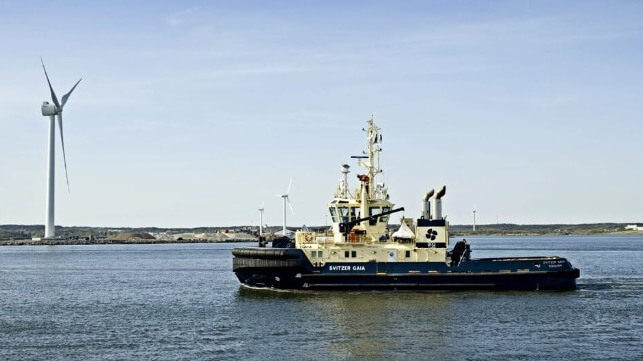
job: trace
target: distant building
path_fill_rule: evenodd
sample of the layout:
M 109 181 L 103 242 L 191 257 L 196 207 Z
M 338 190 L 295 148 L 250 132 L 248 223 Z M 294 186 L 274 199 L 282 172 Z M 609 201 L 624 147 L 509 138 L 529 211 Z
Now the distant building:
M 643 226 L 633 225 L 628 225 L 624 228 L 627 230 L 638 231 L 643 231 Z

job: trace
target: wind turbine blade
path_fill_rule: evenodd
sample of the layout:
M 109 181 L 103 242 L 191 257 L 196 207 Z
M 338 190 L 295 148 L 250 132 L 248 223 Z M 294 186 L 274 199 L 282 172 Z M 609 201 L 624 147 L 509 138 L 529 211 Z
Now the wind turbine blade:
M 70 190 L 68 176 L 66 160 L 65 148 L 64 143 L 62 116 L 62 113 L 58 113 L 58 125 L 59 125 L 61 141 L 63 153 L 63 157 L 65 170 L 66 180 L 68 191 L 69 192 Z
M 43 67 L 50 90 L 51 94 L 52 100 L 58 109 L 60 109 L 60 105 L 57 98 L 49 79 L 42 59 L 41 57 L 41 62 Z
M 293 178 L 292 180 L 292 178 L 291 176 L 288 187 L 286 194 L 289 194 L 291 187 Z
M 63 108 L 66 103 L 69 97 L 76 87 L 80 82 L 83 79 L 81 78 L 80 78 L 71 89 L 69 92 L 64 95 L 63 96 L 61 100 L 62 101 L 61 105 L 61 109 Z
M 287 199 L 286 197 L 288 205 L 290 209 L 291 213 L 294 216 L 295 215 L 290 201 L 288 197 Z

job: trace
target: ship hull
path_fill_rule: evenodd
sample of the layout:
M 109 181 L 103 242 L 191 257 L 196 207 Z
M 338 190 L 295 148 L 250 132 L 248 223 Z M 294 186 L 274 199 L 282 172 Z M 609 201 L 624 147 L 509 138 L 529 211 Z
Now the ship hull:
M 249 286 L 284 289 L 323 290 L 567 290 L 576 288 L 576 280 L 581 273 L 565 259 L 557 257 L 500 258 L 474 259 L 452 266 L 445 263 L 431 262 L 326 262 L 323 267 L 312 265 L 301 250 L 295 249 L 238 248 L 234 250 L 233 270 L 241 283 Z

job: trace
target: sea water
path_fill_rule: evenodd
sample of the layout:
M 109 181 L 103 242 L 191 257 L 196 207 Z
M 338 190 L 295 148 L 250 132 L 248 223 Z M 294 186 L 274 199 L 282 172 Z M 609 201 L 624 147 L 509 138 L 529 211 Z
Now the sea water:
M 270 291 L 242 287 L 232 272 L 231 248 L 245 244 L 98 245 L 84 246 L 36 246 L 0 247 L 0 360 L 207 360 L 211 359 L 268 360 L 527 360 L 643 360 L 643 236 L 545 236 L 535 237 L 470 238 L 474 257 L 540 256 L 556 255 L 568 258 L 581 272 L 577 290 L 561 292 L 532 291 L 528 292 L 455 291 L 401 292 L 338 292 Z

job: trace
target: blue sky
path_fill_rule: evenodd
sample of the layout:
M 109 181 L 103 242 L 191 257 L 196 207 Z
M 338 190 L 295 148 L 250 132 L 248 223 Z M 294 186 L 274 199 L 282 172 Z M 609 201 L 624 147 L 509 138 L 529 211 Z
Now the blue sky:
M 265 222 L 281 224 L 281 199 L 273 196 L 284 191 L 293 176 L 291 226 L 325 224 L 325 204 L 330 200 L 340 175 L 339 166 L 364 148 L 363 125 L 373 113 L 384 134 L 383 165 L 392 200 L 407 209 L 405 216 L 418 215 L 421 197 L 428 189 L 448 185 L 443 209 L 453 224 L 471 223 L 474 206 L 480 223 L 534 223 L 643 222 L 643 101 L 643 1 L 428 1 L 310 2 L 221 1 L 141 2 L 0 1 L 0 223 L 43 224 L 45 212 L 47 118 L 40 116 L 40 103 L 49 97 L 39 57 L 43 57 L 59 98 L 82 75 L 83 79 L 65 107 L 65 137 L 71 192 L 66 191 L 60 144 L 57 148 L 56 224 L 107 226 L 220 226 L 258 223 L 258 206 L 265 202 Z

